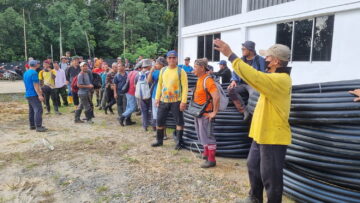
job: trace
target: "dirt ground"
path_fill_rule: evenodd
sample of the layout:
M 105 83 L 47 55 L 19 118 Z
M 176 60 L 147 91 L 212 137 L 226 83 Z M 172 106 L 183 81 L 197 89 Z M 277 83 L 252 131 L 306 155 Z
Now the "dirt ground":
M 93 125 L 73 123 L 72 107 L 63 107 L 59 110 L 64 114 L 59 116 L 54 114 L 44 115 L 44 125 L 51 130 L 45 133 L 39 133 L 29 130 L 27 115 L 27 105 L 21 95 L 14 100 L 14 97 L 0 95 L 3 99 L 0 103 L 0 202 L 99 202 L 231 202 L 240 197 L 246 197 L 249 187 L 245 160 L 239 159 L 217 158 L 218 167 L 206 170 L 198 167 L 203 161 L 195 157 L 193 153 L 186 150 L 177 151 L 173 150 L 174 144 L 173 140 L 167 140 L 162 148 L 151 148 L 150 144 L 154 141 L 154 132 L 144 132 L 140 126 L 140 117 L 135 117 L 137 125 L 128 127 L 121 127 L 117 122 L 115 115 L 105 115 L 104 112 L 96 111 Z M 47 139 L 54 148 L 53 152 L 43 144 L 43 138 Z M 284 197 L 284 202 L 293 202 L 285 197 Z

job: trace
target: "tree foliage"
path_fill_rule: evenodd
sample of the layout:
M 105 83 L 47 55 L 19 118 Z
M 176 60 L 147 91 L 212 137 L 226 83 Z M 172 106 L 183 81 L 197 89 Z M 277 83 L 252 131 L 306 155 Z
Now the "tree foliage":
M 103 57 L 107 58 L 121 56 L 134 60 L 140 55 L 147 57 L 154 57 L 163 53 L 167 50 L 176 48 L 177 24 L 177 0 L 63 0 L 0 0 L 0 62 L 16 61 L 25 59 L 24 53 L 23 10 L 25 15 L 27 46 L 28 55 L 39 59 L 43 59 L 51 54 L 51 45 L 54 52 L 54 58 L 58 59 L 60 55 L 60 25 L 61 29 L 63 51 L 71 51 L 73 55 L 81 55 L 85 57 Z

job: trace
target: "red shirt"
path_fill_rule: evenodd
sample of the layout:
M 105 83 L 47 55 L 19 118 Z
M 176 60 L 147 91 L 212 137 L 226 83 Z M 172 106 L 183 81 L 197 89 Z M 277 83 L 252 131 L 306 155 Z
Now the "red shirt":
M 131 95 L 135 96 L 135 77 L 137 76 L 138 72 L 138 71 L 133 70 L 135 71 L 131 71 L 128 76 L 129 82 L 129 89 L 127 93 Z
M 102 68 L 94 68 L 92 72 L 99 74 L 103 72 Z

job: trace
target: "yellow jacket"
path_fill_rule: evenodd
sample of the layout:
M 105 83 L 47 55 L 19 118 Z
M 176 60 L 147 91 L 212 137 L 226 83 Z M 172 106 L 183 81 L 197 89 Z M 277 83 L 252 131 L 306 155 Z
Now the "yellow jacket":
M 253 115 L 249 137 L 252 137 L 255 142 L 259 144 L 286 145 L 291 144 L 291 133 L 290 126 L 288 121 L 289 117 L 291 101 L 291 95 L 292 81 L 290 77 L 287 73 L 264 73 L 256 70 L 239 58 L 234 59 L 235 55 L 231 55 L 230 58 L 234 71 L 248 84 L 259 92 L 261 93 Z
M 186 72 L 182 69 L 180 69 L 181 79 L 181 81 L 179 81 L 179 67 L 175 68 L 164 67 L 160 72 L 157 89 L 156 92 L 156 99 L 161 101 L 165 103 L 169 103 L 181 101 L 183 103 L 187 103 L 188 87 L 188 83 L 187 76 Z

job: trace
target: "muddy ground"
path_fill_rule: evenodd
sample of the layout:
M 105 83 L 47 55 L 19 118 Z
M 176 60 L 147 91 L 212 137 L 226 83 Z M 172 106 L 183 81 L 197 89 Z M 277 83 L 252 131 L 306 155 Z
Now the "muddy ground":
M 59 110 L 64 114 L 57 116 L 53 114 L 44 115 L 44 125 L 51 130 L 45 133 L 39 133 L 29 130 L 27 118 L 27 105 L 22 96 L 8 96 L 1 95 L 0 108 L 0 202 L 99 202 L 233 202 L 237 198 L 246 197 L 249 187 L 245 160 L 239 159 L 217 158 L 218 167 L 211 169 L 204 169 L 198 168 L 202 161 L 191 152 L 185 150 L 177 151 L 173 150 L 174 144 L 172 140 L 165 141 L 165 145 L 160 148 L 151 148 L 150 144 L 154 141 L 154 132 L 144 132 L 140 126 L 140 117 L 135 117 L 137 125 L 129 127 L 121 127 L 117 122 L 115 115 L 106 115 L 100 111 L 96 111 L 95 124 L 73 124 L 72 107 L 63 107 Z M 49 150 L 42 142 L 45 137 L 54 147 L 53 151 Z M 284 197 L 284 202 L 293 202 L 285 197 Z

